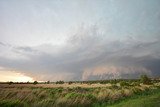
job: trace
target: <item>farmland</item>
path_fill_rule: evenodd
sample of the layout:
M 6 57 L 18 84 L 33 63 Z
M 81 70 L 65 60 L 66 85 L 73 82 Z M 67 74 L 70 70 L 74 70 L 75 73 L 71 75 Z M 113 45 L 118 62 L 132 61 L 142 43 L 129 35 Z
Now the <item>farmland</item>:
M 0 86 L 0 107 L 129 107 L 127 106 L 134 107 L 139 107 L 137 106 L 144 107 L 157 107 L 160 105 L 160 101 L 158 100 L 160 97 L 160 84 L 159 80 L 152 80 L 150 84 L 144 84 L 139 81 L 141 80 L 111 80 L 109 81 L 93 81 L 75 82 L 53 83 L 39 83 L 35 84 L 31 83 L 11 83 L 13 84 L 5 83 L 1 83 Z

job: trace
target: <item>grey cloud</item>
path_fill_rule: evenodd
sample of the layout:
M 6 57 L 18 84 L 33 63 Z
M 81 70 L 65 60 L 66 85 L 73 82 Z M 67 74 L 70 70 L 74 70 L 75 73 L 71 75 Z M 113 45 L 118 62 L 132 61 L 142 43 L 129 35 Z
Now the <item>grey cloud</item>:
M 0 45 L 4 46 L 6 45 L 2 42 L 0 42 Z
M 123 39 L 119 40 L 120 39 L 114 40 L 109 40 L 103 35 L 101 33 L 95 26 L 92 26 L 87 29 L 81 28 L 74 34 L 69 39 L 65 46 L 61 47 L 58 47 L 50 45 L 43 45 L 36 47 L 22 47 L 24 46 L 16 47 L 16 49 L 13 45 L 10 51 L 16 55 L 16 54 L 27 57 L 24 60 L 23 58 L 13 59 L 0 57 L 0 66 L 4 67 L 11 70 L 15 70 L 26 74 L 38 79 L 45 80 L 54 80 L 58 79 L 71 80 L 94 79 L 104 79 L 117 78 L 121 78 L 126 76 L 130 78 L 134 78 L 141 74 L 146 73 L 153 76 L 157 76 L 160 75 L 159 71 L 160 61 L 160 40 L 153 36 L 153 38 L 149 40 L 142 39 L 136 38 L 129 38 L 127 37 Z M 3 47 L 8 48 L 7 46 L 3 45 Z M 100 71 L 96 70 L 99 67 Z M 100 76 L 104 74 L 104 76 Z
M 19 50 L 27 52 L 35 52 L 36 50 L 31 49 L 33 48 L 27 47 L 17 47 L 16 50 Z
M 150 74 L 150 70 L 145 69 L 147 68 L 139 67 L 129 66 L 125 67 L 113 66 L 99 66 L 94 68 L 88 69 L 86 69 L 83 73 L 82 79 L 84 80 L 93 79 L 95 80 L 95 78 L 106 79 L 112 79 L 119 78 L 117 79 L 124 78 L 134 78 L 132 77 L 137 78 L 139 75 L 144 74 Z

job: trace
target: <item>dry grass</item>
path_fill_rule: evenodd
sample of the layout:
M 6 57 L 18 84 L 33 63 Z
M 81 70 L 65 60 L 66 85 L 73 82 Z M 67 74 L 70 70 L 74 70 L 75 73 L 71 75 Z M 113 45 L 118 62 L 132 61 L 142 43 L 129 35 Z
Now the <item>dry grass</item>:
M 104 87 L 109 87 L 112 85 L 108 83 L 109 84 L 98 84 L 100 83 L 96 84 L 87 84 L 75 83 L 71 84 L 65 83 L 63 84 L 35 84 L 37 85 L 31 84 L 11 84 L 13 85 L 5 84 L 0 84 L 0 87 L 5 88 L 9 87 L 10 88 L 17 87 L 15 88 L 19 87 L 23 88 L 24 87 L 35 87 L 50 88 L 56 88 L 61 87 L 65 88 L 70 87 L 71 88 L 76 87 L 89 88 Z
M 78 106 L 83 107 L 94 106 L 97 104 L 101 105 L 106 103 L 108 104 L 113 103 L 123 98 L 131 96 L 135 94 L 140 94 L 146 91 L 156 89 L 158 85 L 149 85 L 129 86 L 119 86 L 115 84 L 114 85 L 108 84 L 81 84 L 79 83 L 75 84 L 75 83 L 70 85 L 65 83 L 66 84 L 39 84 L 35 85 L 31 84 L 14 84 L 10 85 L 6 84 L 0 84 L 0 105 L 1 107 L 1 103 L 7 104 L 11 102 L 15 104 L 21 104 L 22 107 L 24 106 L 31 107 L 65 107 L 63 106 L 72 107 L 76 107 Z

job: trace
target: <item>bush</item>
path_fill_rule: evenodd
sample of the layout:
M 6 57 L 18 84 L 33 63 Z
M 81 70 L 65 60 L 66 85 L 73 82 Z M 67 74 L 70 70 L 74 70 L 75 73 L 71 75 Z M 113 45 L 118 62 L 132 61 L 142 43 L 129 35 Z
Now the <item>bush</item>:
M 56 84 L 64 84 L 64 81 L 57 81 Z
M 48 84 L 50 84 L 50 81 L 45 82 Z
M 147 85 L 151 84 L 151 82 L 150 77 L 149 79 L 147 75 L 141 75 L 140 80 L 143 84 L 147 84 Z
M 7 83 L 10 85 L 14 83 L 11 81 Z
M 33 82 L 34 86 L 35 85 L 39 83 L 36 81 Z
M 121 81 L 120 84 L 120 86 L 129 86 L 129 83 L 125 82 L 126 81 Z
M 112 84 L 116 84 L 118 82 L 115 78 L 114 80 L 110 80 L 111 85 Z
M 69 85 L 73 83 L 74 82 L 70 81 L 68 83 Z

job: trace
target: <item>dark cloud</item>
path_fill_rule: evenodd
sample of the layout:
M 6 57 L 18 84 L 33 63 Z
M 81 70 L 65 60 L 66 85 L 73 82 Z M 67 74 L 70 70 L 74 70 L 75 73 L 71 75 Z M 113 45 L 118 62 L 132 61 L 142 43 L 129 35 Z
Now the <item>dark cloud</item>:
M 152 39 L 148 40 L 136 38 L 128 37 L 121 39 L 108 40 L 103 33 L 103 36 L 97 27 L 95 30 L 95 26 L 91 26 L 91 27 L 87 29 L 81 28 L 66 41 L 68 41 L 65 46 L 61 47 L 56 47 L 51 45 L 47 45 L 43 46 L 43 45 L 35 47 L 24 47 L 20 46 L 20 47 L 11 46 L 9 47 L 2 43 L 1 44 L 2 51 L 6 51 L 11 54 L 14 53 L 14 58 L 0 56 L 0 66 L 1 66 L 7 69 L 14 70 L 24 73 L 38 79 L 43 80 L 56 80 L 60 79 L 69 80 L 76 80 L 99 79 L 123 78 L 137 78 L 141 74 L 148 74 L 152 76 L 159 76 L 160 74 L 159 69 L 160 71 L 160 40 L 153 36 Z M 5 49 L 10 47 L 10 50 Z M 49 50 L 47 47 L 49 46 Z
M 36 52 L 36 50 L 35 50 L 30 47 L 17 47 L 16 50 L 27 52 Z

